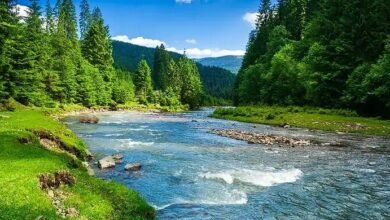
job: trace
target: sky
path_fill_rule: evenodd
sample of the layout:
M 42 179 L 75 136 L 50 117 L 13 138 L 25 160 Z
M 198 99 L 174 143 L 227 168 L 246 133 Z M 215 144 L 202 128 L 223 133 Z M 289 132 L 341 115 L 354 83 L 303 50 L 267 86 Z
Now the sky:
M 228 55 L 243 55 L 250 31 L 253 29 L 257 11 L 260 1 L 258 0 L 89 0 L 91 7 L 99 7 L 102 11 L 106 23 L 110 28 L 110 33 L 113 39 L 128 42 L 142 46 L 155 47 L 159 44 L 163 43 L 171 51 L 182 53 L 186 48 L 186 54 L 191 58 L 214 57 Z M 29 5 L 29 0 L 18 0 L 17 3 L 21 5 Z M 79 0 L 73 0 L 78 10 Z M 45 4 L 46 0 L 41 0 L 42 8 Z M 52 6 L 57 0 L 52 0 Z

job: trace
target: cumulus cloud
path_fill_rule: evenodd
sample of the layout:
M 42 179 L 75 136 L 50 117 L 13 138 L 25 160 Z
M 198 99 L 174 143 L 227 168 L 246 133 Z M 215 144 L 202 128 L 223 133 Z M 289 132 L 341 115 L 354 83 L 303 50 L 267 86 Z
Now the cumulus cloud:
M 241 50 L 231 50 L 215 48 L 216 49 L 208 49 L 190 48 L 183 50 L 185 49 L 178 49 L 165 43 L 164 41 L 154 39 L 150 39 L 142 37 L 131 38 L 131 39 L 126 35 L 118 35 L 111 38 L 114 40 L 120 41 L 146 47 L 153 48 L 162 44 L 164 44 L 166 48 L 166 50 L 173 52 L 179 53 L 180 54 L 184 54 L 184 50 L 188 57 L 193 58 L 216 57 L 224 56 L 229 55 L 238 55 L 236 56 L 244 55 L 245 51 Z
M 215 57 L 218 57 L 230 55 L 241 56 L 245 54 L 245 51 L 241 50 L 237 50 L 217 49 L 219 48 L 213 49 L 207 49 L 191 48 L 187 48 L 189 49 L 185 49 L 185 52 L 188 57 L 193 58 Z M 184 52 L 184 50 L 179 50 L 173 47 L 168 47 L 167 50 L 178 53 L 183 54 Z
M 24 18 L 28 16 L 29 10 L 30 10 L 28 6 L 20 5 L 18 4 L 13 7 L 12 11 L 17 14 L 18 17 Z
M 197 44 L 197 41 L 194 39 L 187 39 L 185 42 L 189 44 Z
M 162 41 L 158 40 L 150 39 L 142 37 L 138 37 L 130 39 L 127 35 L 118 35 L 111 38 L 114 40 L 120 41 L 146 47 L 154 48 L 162 44 L 166 45 L 166 43 Z
M 243 16 L 243 20 L 247 22 L 254 28 L 256 27 L 256 23 L 258 18 L 259 13 L 253 12 L 255 13 L 249 12 L 247 13 Z
M 191 4 L 192 2 L 192 0 L 174 0 L 177 2 L 175 3 L 186 4 Z

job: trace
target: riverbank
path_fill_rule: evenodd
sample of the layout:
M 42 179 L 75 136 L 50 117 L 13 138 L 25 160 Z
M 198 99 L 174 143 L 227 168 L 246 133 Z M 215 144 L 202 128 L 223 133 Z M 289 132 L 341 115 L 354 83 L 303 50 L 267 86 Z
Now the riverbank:
M 345 110 L 335 110 L 304 107 L 281 107 L 260 106 L 256 107 L 219 108 L 210 117 L 245 122 L 281 126 L 286 128 L 295 127 L 334 132 L 354 133 L 358 134 L 383 136 L 390 137 L 390 121 L 373 118 L 369 118 L 359 117 L 356 113 Z
M 69 106 L 61 111 L 17 106 L 13 111 L 0 111 L 0 205 L 1 217 L 5 219 L 57 219 L 62 217 L 69 218 L 92 219 L 153 219 L 156 211 L 136 192 L 116 183 L 104 181 L 88 175 L 88 170 L 84 162 L 89 156 L 89 152 L 85 143 L 59 121 L 50 116 L 54 113 L 63 113 L 70 110 L 80 111 L 84 108 L 73 106 Z

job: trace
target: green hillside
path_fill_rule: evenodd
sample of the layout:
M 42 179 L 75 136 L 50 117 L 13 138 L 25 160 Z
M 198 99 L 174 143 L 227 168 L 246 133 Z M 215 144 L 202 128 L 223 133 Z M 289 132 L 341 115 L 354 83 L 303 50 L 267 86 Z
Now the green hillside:
M 218 67 L 211 67 L 202 65 L 198 63 L 197 65 L 205 91 L 209 94 L 213 96 L 221 98 L 230 99 L 233 86 L 235 79 L 235 75 L 229 71 Z M 113 56 L 116 67 L 124 69 L 129 71 L 134 72 L 137 68 L 138 63 L 143 59 L 147 61 L 150 66 L 154 66 L 154 57 L 155 49 L 117 41 L 113 41 Z M 184 56 L 177 53 L 169 52 L 174 59 L 178 59 Z
M 213 66 L 218 67 L 229 70 L 230 71 L 233 73 L 237 74 L 241 66 L 243 60 L 243 56 L 234 56 L 228 55 L 230 56 L 215 57 L 211 57 L 199 59 L 195 60 L 199 63 L 205 66 Z

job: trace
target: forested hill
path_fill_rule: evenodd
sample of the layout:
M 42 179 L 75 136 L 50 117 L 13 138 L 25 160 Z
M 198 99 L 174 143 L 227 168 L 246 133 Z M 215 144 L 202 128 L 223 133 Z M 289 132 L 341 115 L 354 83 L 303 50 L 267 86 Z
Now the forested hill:
M 147 61 L 150 66 L 154 66 L 154 60 L 155 48 L 150 48 L 146 47 L 118 41 L 112 41 L 113 51 L 113 55 L 115 66 L 133 72 L 137 69 L 139 63 L 143 58 Z M 178 59 L 182 57 L 182 55 L 177 53 L 168 52 L 173 59 Z
M 228 55 L 230 56 L 214 57 L 210 57 L 198 59 L 196 59 L 197 62 L 203 65 L 208 66 L 213 66 L 223 68 L 228 70 L 232 72 L 233 73 L 237 74 L 241 66 L 243 60 L 243 56 L 236 56 Z
M 374 0 L 370 1 L 354 0 L 343 1 L 321 0 L 279 0 L 275 6 L 271 0 L 262 0 L 258 14 L 261 15 L 257 21 L 256 28 L 250 35 L 245 56 L 235 84 L 234 100 L 236 105 L 257 104 L 280 105 L 308 105 L 332 108 L 347 108 L 357 110 L 360 114 L 390 118 L 390 13 L 389 0 Z
M 232 94 L 232 90 L 234 83 L 235 79 L 235 75 L 229 71 L 221 68 L 217 67 L 204 66 L 198 63 L 197 65 L 204 88 L 207 93 L 213 96 L 220 98 L 230 99 Z M 154 62 L 155 48 L 150 48 L 122 42 L 116 41 L 112 41 L 113 49 L 113 56 L 115 64 L 117 67 L 125 69 L 131 72 L 137 71 L 136 70 L 139 62 L 143 59 L 147 61 L 150 66 L 154 66 Z M 173 59 L 178 59 L 184 56 L 177 53 L 168 52 Z

